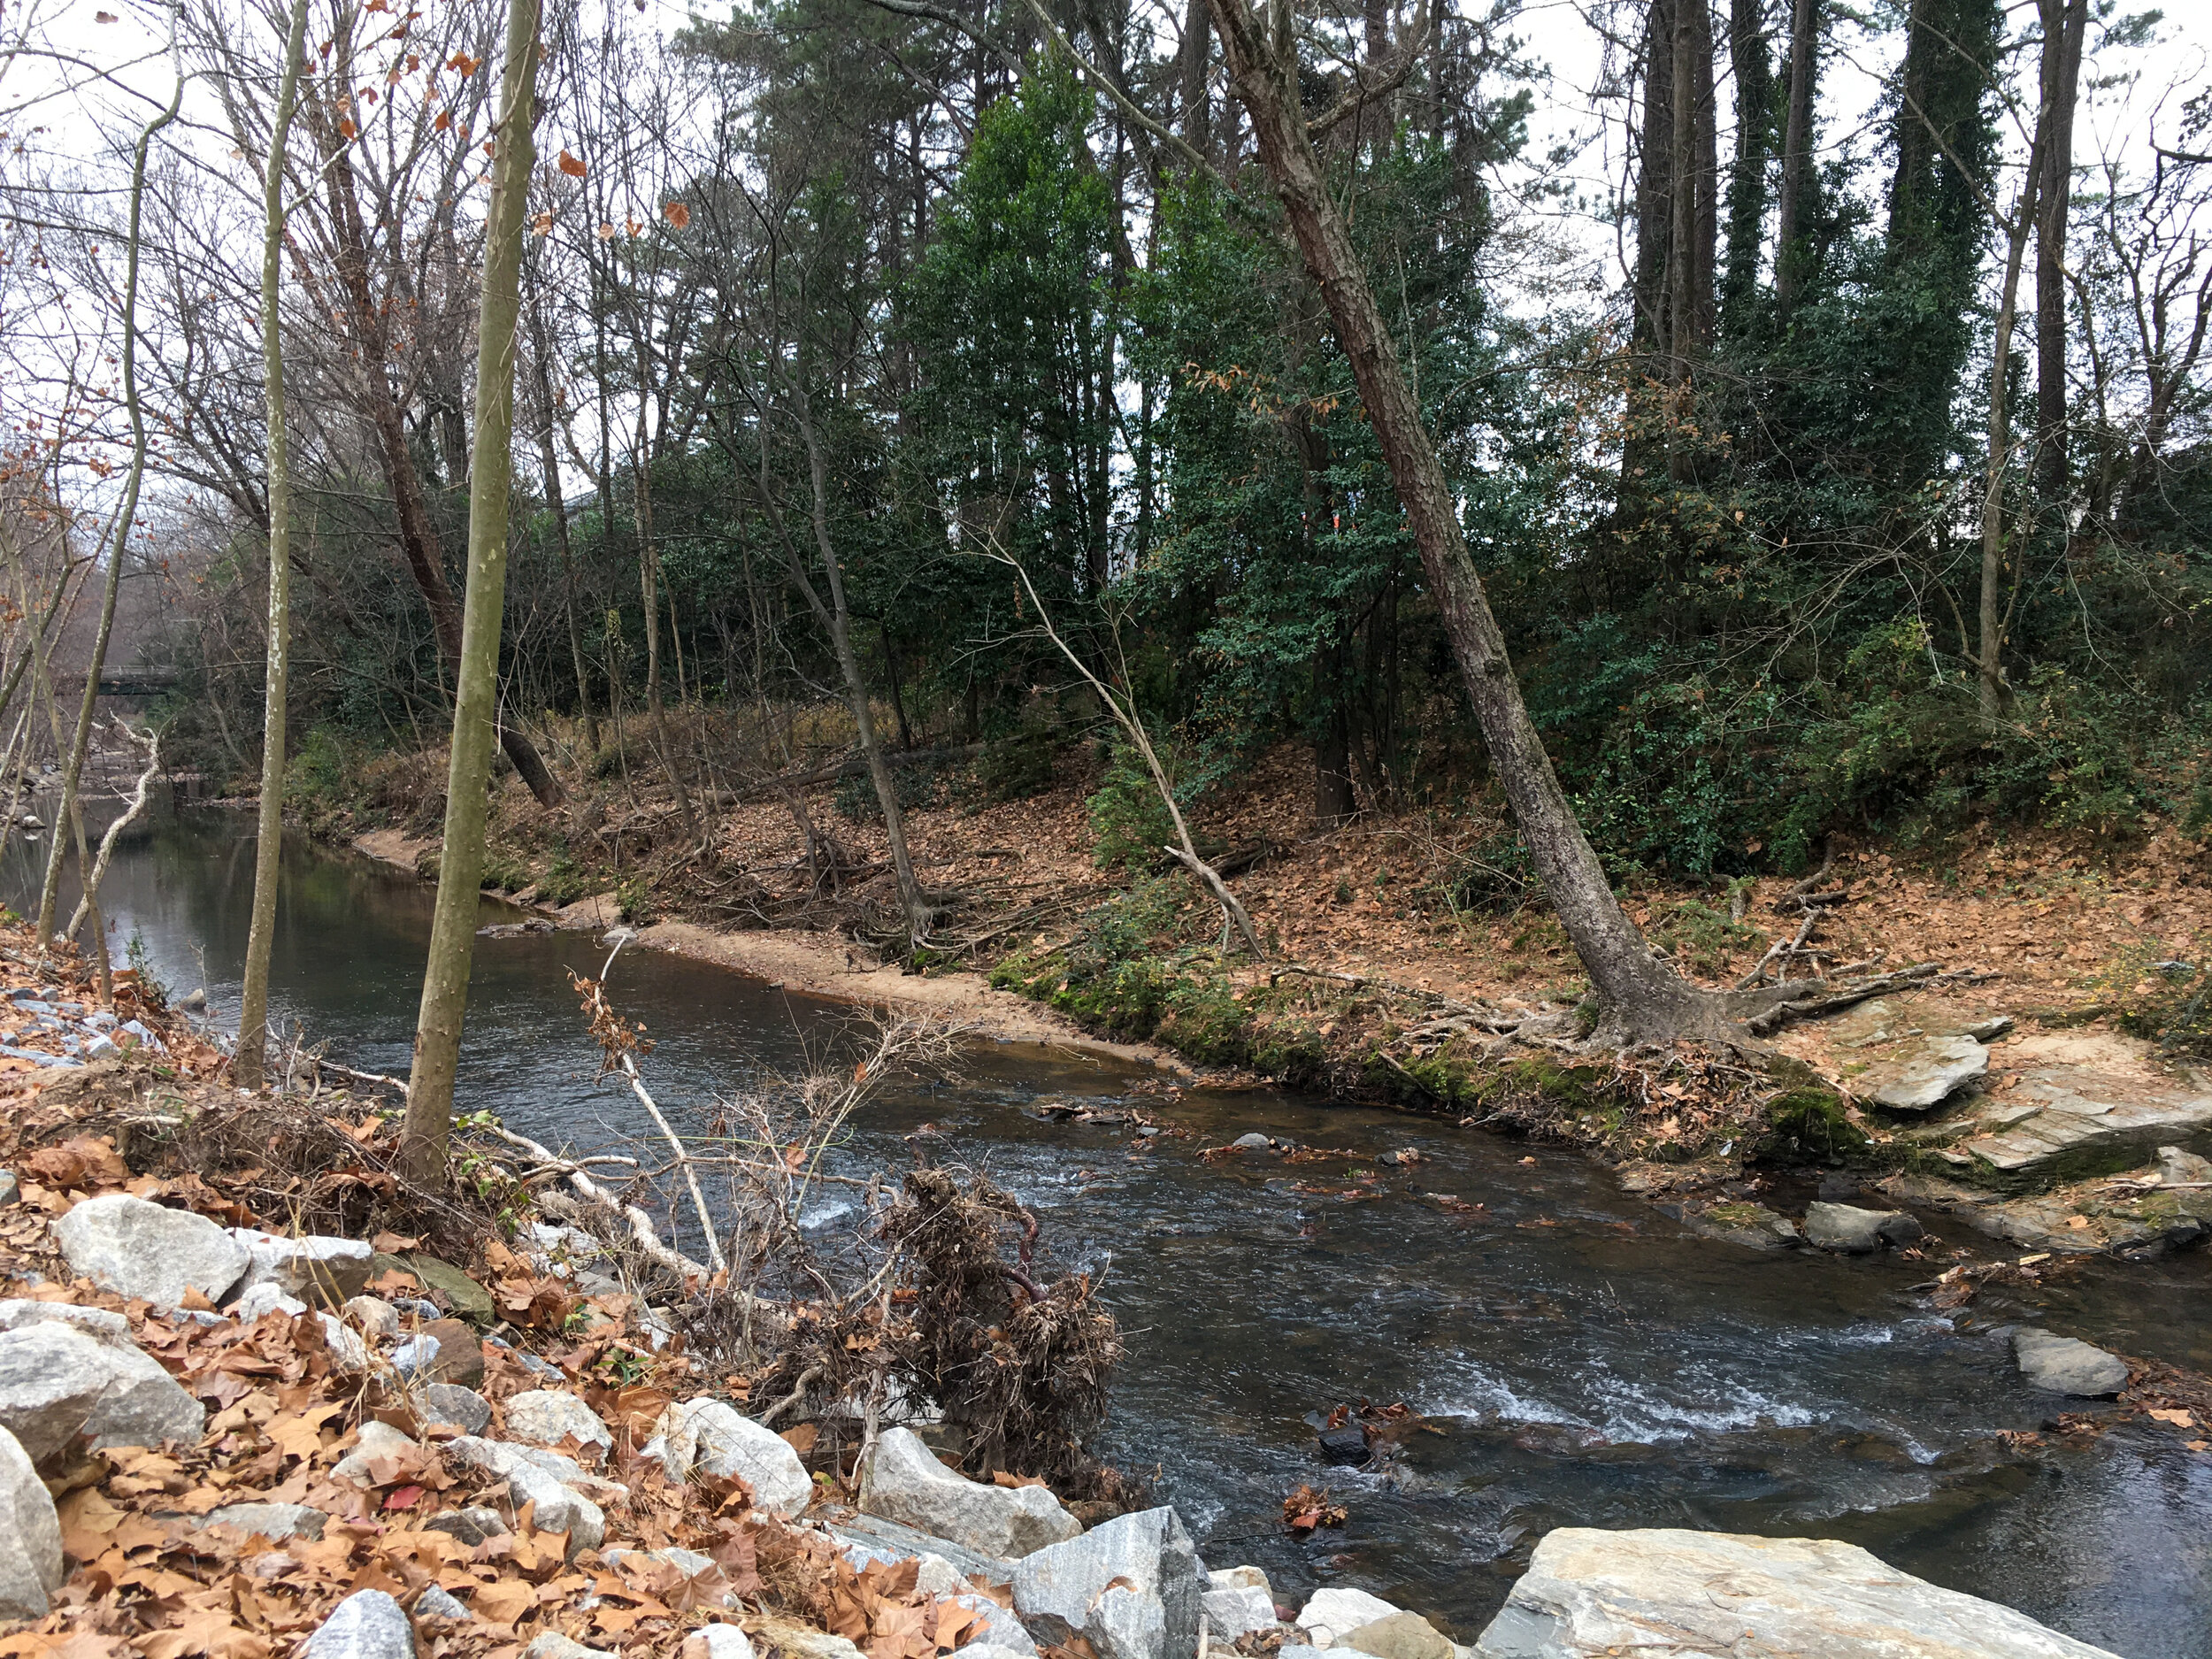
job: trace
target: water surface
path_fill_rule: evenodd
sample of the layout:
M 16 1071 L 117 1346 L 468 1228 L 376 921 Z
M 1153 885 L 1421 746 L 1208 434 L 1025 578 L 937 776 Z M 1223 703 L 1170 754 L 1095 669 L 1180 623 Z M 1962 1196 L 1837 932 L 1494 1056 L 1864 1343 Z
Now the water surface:
M 2131 1659 L 2212 1659 L 2212 1463 L 2142 1429 L 2016 1448 L 1999 1432 L 2040 1429 L 2061 1403 L 2022 1386 L 1995 1327 L 2019 1317 L 2212 1371 L 2204 1256 L 2136 1266 L 2095 1263 L 2028 1302 L 1985 1298 L 1961 1329 L 1928 1311 L 1909 1286 L 1933 1273 L 1930 1263 L 1754 1253 L 1688 1236 L 1578 1154 L 1268 1090 L 1137 1097 L 1168 1133 L 1139 1147 L 1125 1127 L 1065 1121 L 1053 1104 L 1125 1104 L 1151 1074 L 1029 1046 L 981 1045 L 956 1085 L 902 1087 L 872 1105 L 844 1160 L 851 1169 L 903 1164 L 903 1136 L 928 1122 L 1037 1211 L 1060 1259 L 1100 1271 L 1130 1347 L 1104 1450 L 1156 1478 L 1215 1565 L 1257 1562 L 1286 1599 L 1323 1582 L 1357 1586 L 1432 1615 L 1464 1641 L 1479 1631 L 1549 1527 L 1664 1525 L 1844 1538 L 1934 1582 L 1998 1600 Z M 429 923 L 431 890 L 396 871 L 288 844 L 273 974 L 275 1011 L 364 1070 L 405 1067 Z M 628 1094 L 599 1079 L 565 972 L 597 972 L 604 949 L 570 933 L 479 941 L 457 1095 L 541 1139 L 595 1148 L 639 1131 Z M 659 1043 L 647 1067 L 662 1103 L 699 1123 L 715 1094 L 835 1042 L 842 1014 L 718 967 L 633 949 L 617 962 L 611 994 Z M 234 1022 L 253 864 L 250 820 L 209 814 L 120 856 L 105 895 L 119 949 L 135 934 L 156 975 L 176 991 L 199 985 Z M 1359 1397 L 1406 1402 L 1436 1422 L 1382 1475 L 1321 1468 L 1307 1417 Z M 1331 1487 L 1348 1523 L 1296 1542 L 1278 1524 L 1282 1496 L 1304 1481 Z M 1344 1154 L 1310 1164 L 1198 1156 L 1251 1128 Z M 1378 1155 L 1409 1146 L 1422 1161 L 1386 1169 Z

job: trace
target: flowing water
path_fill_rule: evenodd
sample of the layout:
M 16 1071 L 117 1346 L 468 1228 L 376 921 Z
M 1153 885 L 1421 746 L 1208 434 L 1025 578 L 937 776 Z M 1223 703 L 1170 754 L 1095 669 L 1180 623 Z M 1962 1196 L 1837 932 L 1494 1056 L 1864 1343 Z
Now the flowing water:
M 1286 1599 L 1324 1582 L 1361 1586 L 1425 1613 L 1471 1640 L 1552 1525 L 1664 1525 L 1847 1539 L 1933 1582 L 2001 1601 L 2131 1659 L 2212 1659 L 2212 1462 L 2140 1427 L 2024 1447 L 1999 1432 L 2040 1429 L 2060 1403 L 2020 1384 L 1998 1326 L 2024 1317 L 2130 1351 L 2212 1371 L 2212 1258 L 2090 1265 L 2024 1302 L 1985 1298 L 1957 1324 L 1930 1313 L 1909 1287 L 1933 1271 L 1926 1263 L 1754 1253 L 1687 1235 L 1577 1153 L 1267 1090 L 1142 1096 L 1165 1133 L 1140 1147 L 1125 1126 L 1071 1121 L 1056 1107 L 1120 1104 L 1150 1074 L 1022 1045 L 979 1045 L 957 1084 L 907 1088 L 872 1105 L 848 1157 L 853 1167 L 903 1164 L 902 1136 L 930 1123 L 1037 1211 L 1058 1259 L 1099 1271 L 1130 1348 L 1103 1450 L 1123 1466 L 1154 1472 L 1213 1564 L 1260 1563 Z M 405 1066 L 430 917 L 430 889 L 396 872 L 300 845 L 288 846 L 273 970 L 276 1010 L 352 1065 L 380 1071 Z M 480 940 L 457 1095 L 539 1138 L 588 1148 L 635 1133 L 633 1103 L 597 1072 L 564 969 L 596 972 L 605 952 L 582 934 Z M 610 994 L 658 1041 L 648 1070 L 663 1105 L 698 1115 L 716 1091 L 834 1043 L 841 1015 L 718 967 L 633 949 L 615 966 Z M 174 990 L 204 984 L 218 1016 L 234 1020 L 251 882 L 252 826 L 243 818 L 204 814 L 120 856 L 104 895 L 119 945 L 137 934 L 154 974 Z M 1408 1402 L 1433 1422 L 1383 1474 L 1322 1469 L 1309 1415 L 1359 1397 Z M 1330 1486 L 1349 1520 L 1302 1542 L 1279 1527 L 1282 1497 L 1305 1481 Z M 1344 1154 L 1317 1162 L 1198 1156 L 1251 1129 Z M 1378 1155 L 1408 1147 L 1421 1161 L 1386 1169 Z

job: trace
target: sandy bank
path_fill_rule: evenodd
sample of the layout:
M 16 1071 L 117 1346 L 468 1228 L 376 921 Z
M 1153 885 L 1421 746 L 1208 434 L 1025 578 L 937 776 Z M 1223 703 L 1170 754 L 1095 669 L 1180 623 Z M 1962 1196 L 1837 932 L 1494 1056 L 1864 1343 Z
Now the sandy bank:
M 1010 1044 L 1026 1044 L 1191 1075 L 1187 1063 L 1155 1045 L 1116 1043 L 1088 1035 L 1066 1018 L 1025 997 L 994 988 L 983 975 L 967 970 L 915 975 L 882 964 L 865 948 L 835 933 L 788 930 L 720 931 L 695 923 L 668 920 L 640 930 L 637 943 L 693 959 L 715 964 L 794 992 L 892 1010 L 918 1013 L 962 1026 L 978 1036 Z M 419 854 L 438 845 L 432 838 L 411 838 L 396 829 L 380 829 L 355 839 L 355 850 L 414 875 Z M 615 895 L 608 892 L 562 907 L 525 904 L 565 929 L 596 932 L 613 926 L 619 920 Z

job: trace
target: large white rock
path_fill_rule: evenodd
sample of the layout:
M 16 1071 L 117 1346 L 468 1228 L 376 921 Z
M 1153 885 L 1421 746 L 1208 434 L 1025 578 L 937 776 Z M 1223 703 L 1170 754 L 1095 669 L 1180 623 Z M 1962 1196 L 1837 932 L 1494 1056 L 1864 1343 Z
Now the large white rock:
M 411 1622 L 394 1597 L 380 1590 L 363 1589 L 341 1601 L 302 1648 L 302 1659 L 412 1659 L 415 1652 Z
M 942 1464 L 920 1439 L 905 1428 L 890 1428 L 880 1433 L 861 1470 L 860 1511 L 894 1521 L 988 1555 L 1014 1559 L 1079 1535 L 1082 1527 L 1050 1492 L 1041 1486 L 1007 1488 L 974 1482 Z
M 41 1322 L 0 1334 L 0 1420 L 35 1462 L 42 1463 L 61 1451 L 80 1433 L 90 1434 L 99 1445 L 158 1445 L 165 1437 L 197 1441 L 205 1412 L 158 1363 L 132 1347 L 103 1341 L 72 1325 Z
M 34 1469 L 30 1457 L 13 1436 L 0 1428 L 0 1618 L 23 1619 L 43 1618 L 50 1609 L 50 1598 L 65 1580 L 61 1529 L 53 1499 Z
M 363 1422 L 358 1429 L 355 1448 L 335 1464 L 332 1471 L 333 1477 L 365 1486 L 373 1484 L 373 1460 L 416 1447 L 417 1441 L 403 1431 L 373 1417 Z
M 169 1209 L 126 1194 L 110 1194 L 81 1201 L 52 1224 L 56 1240 L 73 1271 L 128 1298 L 141 1299 L 167 1310 L 180 1306 L 188 1289 L 196 1290 L 217 1305 L 225 1301 L 247 1270 L 250 1258 L 247 1248 L 215 1223 L 189 1211 Z
M 1073 1634 L 1085 1637 L 1101 1659 L 1188 1659 L 1195 1653 L 1202 1594 L 1205 1585 L 1194 1546 L 1174 1509 L 1164 1507 L 1116 1517 L 1072 1540 L 1037 1549 L 1018 1562 L 1012 1587 L 1017 1611 L 1039 1640 L 1064 1646 Z
M 1666 1529 L 1620 1531 L 1561 1527 L 1542 1539 L 1504 1607 L 1475 1644 L 1477 1659 L 1583 1659 L 1624 1651 L 1654 1659 L 1677 1655 L 1755 1654 L 1765 1659 L 2114 1659 L 2106 1651 L 2057 1633 L 2009 1608 L 1934 1586 L 1894 1570 L 1862 1548 L 1835 1540 L 1765 1538 Z
M 28 1331 L 41 1326 L 89 1339 L 102 1350 L 96 1356 L 77 1348 L 68 1349 L 75 1363 L 85 1370 L 104 1367 L 108 1377 L 98 1398 L 74 1432 L 89 1433 L 96 1446 L 158 1446 L 165 1438 L 196 1443 L 204 1425 L 205 1409 L 156 1361 L 130 1340 L 127 1320 L 111 1310 L 28 1300 L 0 1301 L 0 1333 Z M 0 1333 L 0 1349 L 8 1338 Z
M 613 1446 L 613 1435 L 603 1420 L 575 1395 L 562 1391 L 541 1390 L 514 1394 L 505 1403 L 505 1430 L 514 1440 L 552 1447 L 571 1437 L 581 1445 L 595 1447 L 595 1458 Z
M 688 1635 L 680 1651 L 680 1659 L 755 1659 L 754 1647 L 742 1628 L 733 1624 L 718 1623 L 699 1627 Z
M 260 1285 L 272 1285 L 288 1296 L 335 1308 L 364 1291 L 370 1271 L 373 1248 L 369 1242 L 323 1235 L 287 1237 L 249 1228 L 232 1228 L 231 1236 L 248 1250 L 250 1260 L 239 1293 Z
M 1398 1615 L 1402 1609 L 1366 1592 L 1348 1587 L 1326 1587 L 1315 1592 L 1298 1614 L 1295 1623 L 1299 1629 L 1307 1632 L 1317 1647 L 1340 1643 L 1360 1628 Z
M 525 1504 L 534 1505 L 533 1525 L 540 1532 L 565 1533 L 567 1538 L 567 1555 L 572 1557 L 581 1551 L 597 1548 L 605 1538 L 604 1513 L 588 1498 L 532 1463 L 518 1464 L 507 1477 L 508 1497 L 518 1517 Z
M 1271 1588 L 1263 1571 L 1256 1567 L 1242 1566 L 1210 1572 L 1207 1587 L 1202 1594 L 1202 1609 L 1211 1642 L 1228 1644 L 1250 1632 L 1272 1629 L 1279 1624 Z
M 2027 1382 L 2038 1389 L 2081 1397 L 2098 1397 L 2116 1394 L 2128 1385 L 2129 1367 L 2118 1356 L 2085 1342 L 2032 1327 L 2022 1327 L 2013 1333 L 2016 1363 Z
M 518 1468 L 529 1467 L 551 1476 L 556 1480 L 595 1501 L 619 1501 L 626 1491 L 622 1486 L 584 1470 L 575 1460 L 545 1448 L 513 1444 L 472 1436 L 457 1438 L 445 1444 L 447 1455 L 503 1479 L 510 1477 Z
M 0 1300 L 0 1332 L 12 1331 L 40 1324 L 57 1324 L 73 1326 L 99 1340 L 132 1346 L 128 1321 L 122 1314 L 109 1310 L 24 1298 Z
M 743 1479 L 751 1488 L 756 1502 L 762 1509 L 793 1516 L 803 1511 L 813 1493 L 813 1483 L 795 1449 L 779 1436 L 716 1398 L 702 1397 L 667 1409 L 657 1425 L 656 1435 L 663 1446 L 663 1467 L 671 1479 L 682 1479 L 695 1469 L 718 1479 Z

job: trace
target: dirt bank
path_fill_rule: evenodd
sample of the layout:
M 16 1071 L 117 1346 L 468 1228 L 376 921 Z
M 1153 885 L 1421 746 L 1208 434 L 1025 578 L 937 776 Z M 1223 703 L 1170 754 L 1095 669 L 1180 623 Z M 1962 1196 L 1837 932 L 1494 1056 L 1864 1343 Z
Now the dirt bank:
M 638 931 L 636 943 L 700 961 L 714 963 L 790 991 L 889 1010 L 926 1015 L 1001 1043 L 1032 1045 L 1193 1075 L 1186 1062 L 1157 1045 L 1114 1042 L 1087 1033 L 1070 1018 L 1018 994 L 995 988 L 981 972 L 943 969 L 922 976 L 884 964 L 864 946 L 827 930 L 719 930 L 689 921 L 662 921 Z M 524 895 L 516 901 L 565 929 L 601 931 L 620 923 L 619 900 L 612 890 L 560 906 L 531 902 Z M 437 841 L 382 828 L 355 838 L 354 849 L 415 875 L 422 854 L 436 850 Z

